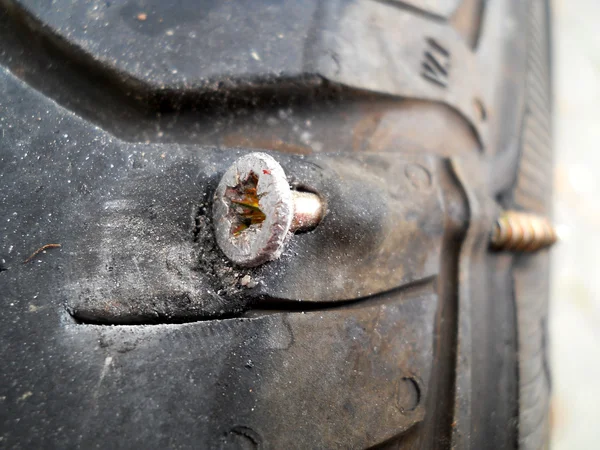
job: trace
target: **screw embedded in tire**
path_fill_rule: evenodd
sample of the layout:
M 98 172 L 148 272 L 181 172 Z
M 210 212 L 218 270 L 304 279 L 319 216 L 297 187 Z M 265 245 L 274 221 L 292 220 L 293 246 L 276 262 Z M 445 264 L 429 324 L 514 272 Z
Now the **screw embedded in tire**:
M 292 191 L 282 168 L 274 158 L 264 153 L 249 153 L 238 159 L 224 174 L 214 195 L 213 212 L 213 219 L 217 243 L 226 256 L 234 263 L 247 267 L 253 267 L 279 258 L 285 245 L 285 241 L 290 233 L 312 230 L 318 225 L 324 214 L 323 201 L 315 193 Z

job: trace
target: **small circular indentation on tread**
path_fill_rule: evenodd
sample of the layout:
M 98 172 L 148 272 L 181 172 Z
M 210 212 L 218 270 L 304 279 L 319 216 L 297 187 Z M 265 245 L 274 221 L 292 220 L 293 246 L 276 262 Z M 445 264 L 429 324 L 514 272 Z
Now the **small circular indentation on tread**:
M 403 414 L 412 412 L 418 407 L 421 400 L 421 390 L 417 381 L 412 377 L 402 377 L 398 383 L 397 398 L 399 409 Z
M 412 164 L 406 165 L 404 171 L 406 176 L 414 188 L 420 191 L 424 191 L 430 187 L 432 182 L 431 175 L 427 169 L 422 166 L 418 164 Z

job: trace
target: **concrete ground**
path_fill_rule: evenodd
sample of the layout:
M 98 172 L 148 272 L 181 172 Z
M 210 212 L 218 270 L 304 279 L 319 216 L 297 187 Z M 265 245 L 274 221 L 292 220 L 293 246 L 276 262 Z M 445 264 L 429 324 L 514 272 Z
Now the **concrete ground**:
M 558 225 L 561 242 L 554 247 L 550 327 L 553 380 L 552 427 L 552 446 L 553 450 L 574 449 L 600 449 L 600 182 L 600 6 L 600 0 L 553 0 L 554 31 L 554 64 L 555 196 L 555 221 Z

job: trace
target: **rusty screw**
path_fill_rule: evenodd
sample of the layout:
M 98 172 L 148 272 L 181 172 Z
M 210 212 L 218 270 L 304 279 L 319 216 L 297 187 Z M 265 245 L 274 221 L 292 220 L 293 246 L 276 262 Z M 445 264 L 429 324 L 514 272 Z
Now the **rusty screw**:
M 557 239 L 557 235 L 550 221 L 546 218 L 532 214 L 515 211 L 505 211 L 498 219 L 495 224 L 491 237 L 491 245 L 494 249 L 501 250 L 506 250 L 532 252 L 555 243 Z
M 291 190 L 283 169 L 273 157 L 263 153 L 250 153 L 240 158 L 225 172 L 215 192 L 212 212 L 216 239 L 219 246 L 229 259 L 240 266 L 253 267 L 280 257 L 287 237 L 293 232 L 313 230 L 322 219 L 324 212 L 323 202 L 319 196 L 313 193 L 295 191 Z

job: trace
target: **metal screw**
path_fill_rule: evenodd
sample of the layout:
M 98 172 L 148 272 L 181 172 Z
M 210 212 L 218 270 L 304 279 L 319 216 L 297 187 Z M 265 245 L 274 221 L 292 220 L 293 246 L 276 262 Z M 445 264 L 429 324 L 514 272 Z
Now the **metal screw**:
M 324 212 L 323 202 L 319 196 L 313 193 L 292 191 L 282 168 L 272 156 L 262 153 L 250 153 L 238 159 L 224 174 L 215 193 L 212 213 L 217 243 L 226 256 L 236 264 L 247 267 L 253 267 L 280 257 L 289 234 L 299 231 L 307 231 L 316 227 L 322 219 Z
M 505 211 L 498 219 L 495 224 L 491 239 L 491 246 L 498 250 L 507 250 L 532 252 L 555 243 L 557 239 L 557 235 L 550 221 L 546 218 L 532 214 L 515 211 Z

